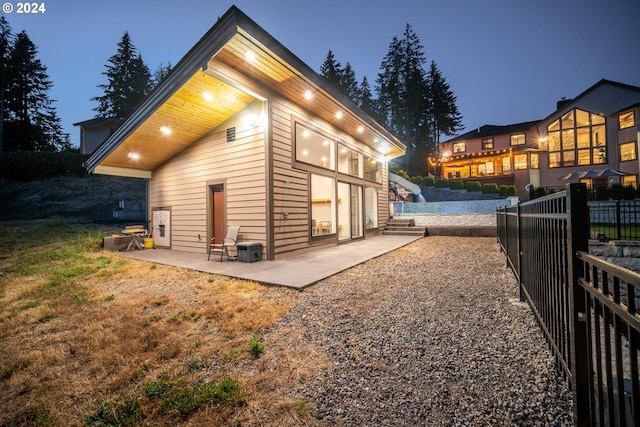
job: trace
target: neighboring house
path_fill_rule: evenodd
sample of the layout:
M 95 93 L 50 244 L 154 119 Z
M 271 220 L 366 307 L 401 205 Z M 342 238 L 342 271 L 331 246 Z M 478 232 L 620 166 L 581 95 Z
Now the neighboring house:
M 522 200 L 528 200 L 527 183 L 536 187 L 555 188 L 562 187 L 569 182 L 584 182 L 591 187 L 615 183 L 637 186 L 639 170 L 638 156 L 639 136 L 638 116 L 640 109 L 640 88 L 603 79 L 573 99 L 562 99 L 558 101 L 556 110 L 543 120 L 504 126 L 486 125 L 441 144 L 441 167 L 443 178 L 456 178 L 509 185 L 515 185 Z M 627 175 L 616 177 L 583 177 L 588 171 L 592 176 L 605 169 L 623 172 Z M 562 179 L 574 172 L 578 176 L 573 179 Z
M 111 136 L 120 125 L 121 121 L 116 118 L 104 118 L 99 117 L 72 124 L 80 127 L 80 154 L 91 154 L 110 136 Z
M 585 182 L 589 186 L 609 185 L 613 183 L 637 185 L 639 169 L 637 157 L 638 140 L 637 129 L 637 108 L 630 107 L 640 102 L 640 88 L 603 79 L 573 99 L 562 102 L 556 111 L 538 123 L 537 128 L 541 138 L 541 146 L 545 151 L 545 155 L 540 157 L 540 182 L 534 182 L 534 186 L 551 187 L 558 187 L 570 182 Z M 578 178 L 571 180 L 562 180 L 563 177 L 573 172 L 596 171 L 605 169 L 617 170 L 630 174 L 624 177 Z
M 525 186 L 531 182 L 530 174 L 536 174 L 539 163 L 538 136 L 535 126 L 538 122 L 533 121 L 505 126 L 486 125 L 442 143 L 441 169 L 443 178 L 454 179 L 472 180 L 484 183 L 495 183 L 499 185 L 515 185 L 519 194 L 525 194 Z
M 407 148 L 395 136 L 360 110 L 348 99 L 234 6 L 225 13 L 137 109 L 86 162 L 91 173 L 143 178 L 148 179 L 148 208 L 155 245 L 204 254 L 213 235 L 220 240 L 229 225 L 240 225 L 240 240 L 263 243 L 264 259 L 274 259 L 289 252 L 324 247 L 379 234 L 389 217 L 387 160 L 403 155 Z

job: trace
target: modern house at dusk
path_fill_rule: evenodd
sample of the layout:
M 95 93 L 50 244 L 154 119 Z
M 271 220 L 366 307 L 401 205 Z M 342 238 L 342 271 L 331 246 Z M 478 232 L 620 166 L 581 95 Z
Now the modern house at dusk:
M 445 142 L 441 144 L 441 165 L 443 177 L 466 179 L 509 185 L 515 185 L 521 198 L 527 200 L 525 186 L 530 183 L 535 187 L 558 188 L 569 182 L 584 182 L 589 186 L 609 185 L 613 183 L 637 186 L 639 173 L 638 150 L 640 142 L 638 122 L 640 107 L 640 88 L 603 79 L 573 99 L 563 99 L 558 102 L 556 110 L 543 120 L 504 126 L 486 125 Z M 597 176 L 605 169 L 622 172 L 622 176 Z M 574 173 L 575 178 L 565 179 L 568 175 Z
M 240 226 L 240 240 L 262 243 L 265 259 L 274 259 L 292 251 L 311 250 L 379 234 L 389 218 L 387 161 L 405 153 L 405 145 L 365 113 L 237 8 L 232 6 L 174 68 L 167 77 L 96 151 L 86 162 L 91 173 L 148 179 L 148 207 L 150 227 L 157 246 L 205 254 L 211 237 L 221 238 L 230 224 Z

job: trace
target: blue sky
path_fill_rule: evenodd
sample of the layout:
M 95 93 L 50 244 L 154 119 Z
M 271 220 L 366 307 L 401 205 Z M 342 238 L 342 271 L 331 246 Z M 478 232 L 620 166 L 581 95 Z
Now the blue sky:
M 402 35 L 407 23 L 411 25 L 423 44 L 427 62 L 435 61 L 456 96 L 466 131 L 485 124 L 505 125 L 544 118 L 555 110 L 555 102 L 562 97 L 573 98 L 603 78 L 640 87 L 640 58 L 638 47 L 640 40 L 640 0 L 397 0 L 393 1 L 311 0 L 57 0 L 44 0 L 46 12 L 39 14 L 16 14 L 17 1 L 9 0 L 15 10 L 5 15 L 15 33 L 25 29 L 39 51 L 39 58 L 47 68 L 53 84 L 51 93 L 64 126 L 75 146 L 79 144 L 79 131 L 73 123 L 94 117 L 96 104 L 91 98 L 102 94 L 97 85 L 107 83 L 102 73 L 126 29 L 152 73 L 160 63 L 175 65 L 233 3 L 317 72 L 330 48 L 340 63 L 351 62 L 359 82 L 365 74 L 373 86 L 381 62 L 393 37 Z

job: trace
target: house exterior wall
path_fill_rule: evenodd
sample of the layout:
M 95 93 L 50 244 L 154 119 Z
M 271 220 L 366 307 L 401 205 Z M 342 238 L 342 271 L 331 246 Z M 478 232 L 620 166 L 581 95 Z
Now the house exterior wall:
M 102 144 L 113 132 L 117 127 L 117 125 L 111 125 L 107 126 L 103 126 L 87 128 L 88 129 L 81 128 L 81 139 L 80 148 L 81 154 L 92 154 L 100 144 Z
M 243 119 L 248 114 L 253 114 L 264 106 L 258 102 L 234 116 L 153 172 L 149 193 L 149 209 L 171 208 L 171 249 L 201 253 L 207 251 L 207 245 L 212 233 L 207 222 L 207 205 L 209 186 L 213 183 L 224 183 L 225 191 L 226 225 L 240 225 L 240 240 L 265 243 L 267 239 L 267 202 L 266 197 L 265 126 L 254 127 Z M 227 128 L 236 127 L 236 141 L 227 142 Z
M 306 115 L 304 111 L 284 101 L 270 102 L 272 153 L 272 180 L 273 184 L 272 197 L 274 253 L 275 257 L 293 251 L 309 249 L 317 246 L 334 245 L 338 243 L 338 236 L 333 236 L 328 239 L 315 239 L 311 237 L 311 210 L 310 179 L 311 173 L 334 177 L 339 181 L 355 183 L 364 187 L 375 187 L 378 191 L 378 228 L 365 231 L 365 235 L 377 234 L 386 225 L 389 216 L 388 197 L 388 168 L 386 162 L 382 166 L 382 184 L 367 182 L 361 178 L 343 176 L 334 171 L 323 170 L 309 165 L 296 165 L 294 128 L 296 122 L 318 128 L 335 140 L 346 143 L 363 154 L 374 155 L 367 151 L 366 147 L 350 136 L 342 133 L 328 124 Z

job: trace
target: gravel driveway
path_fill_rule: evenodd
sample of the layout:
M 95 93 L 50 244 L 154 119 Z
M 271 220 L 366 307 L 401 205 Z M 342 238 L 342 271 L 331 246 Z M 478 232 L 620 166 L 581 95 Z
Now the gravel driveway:
M 560 379 L 545 341 L 528 307 L 518 301 L 517 284 L 494 238 L 443 237 L 426 238 L 333 276 L 303 291 L 300 300 L 274 328 L 297 326 L 306 340 L 313 343 L 330 361 L 331 365 L 292 393 L 306 397 L 315 407 L 315 416 L 330 425 L 361 426 L 550 426 L 572 425 L 571 395 Z

